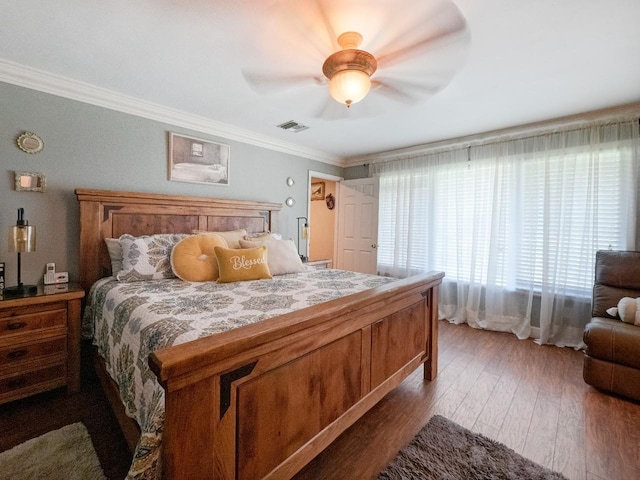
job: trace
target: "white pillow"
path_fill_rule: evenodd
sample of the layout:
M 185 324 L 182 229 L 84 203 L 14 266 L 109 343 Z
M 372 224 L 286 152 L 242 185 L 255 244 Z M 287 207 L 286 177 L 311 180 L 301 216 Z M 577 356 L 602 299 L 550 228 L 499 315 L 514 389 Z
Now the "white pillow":
M 618 303 L 617 309 L 620 318 L 623 322 L 640 326 L 640 298 L 623 297 Z
M 270 239 L 272 238 L 272 236 L 270 232 L 262 232 L 258 233 L 250 233 L 246 235 L 245 235 L 243 239 L 246 240 L 256 242 L 265 242 Z
M 618 308 L 616 307 L 612 307 L 606 310 L 606 311 L 610 316 L 619 318 L 618 315 Z
M 192 231 L 193 234 L 214 234 L 224 238 L 230 248 L 241 248 L 238 240 L 244 239 L 247 234 L 247 229 L 236 229 L 238 230 L 226 231 L 217 231 L 195 230 Z
M 300 258 L 297 252 L 296 246 L 292 240 L 277 240 L 273 238 L 262 242 L 257 242 L 245 240 L 240 240 L 240 244 L 242 248 L 254 248 L 263 245 L 267 245 L 267 263 L 269 270 L 272 275 L 278 275 L 290 273 L 299 273 L 303 271 L 304 267 Z
M 122 270 L 123 257 L 122 250 L 119 239 L 113 238 L 105 238 L 105 241 L 111 261 L 111 266 L 112 276 L 116 277 L 118 273 Z
M 245 240 L 254 241 L 265 241 L 271 238 L 273 239 L 280 240 L 282 239 L 282 234 L 275 232 L 270 232 L 266 231 L 266 232 L 255 233 L 251 233 L 247 234 L 244 238 Z
M 125 234 L 118 239 L 122 248 L 123 261 L 122 269 L 117 275 L 117 280 L 126 282 L 175 278 L 170 259 L 172 250 L 177 243 L 189 235 L 183 234 L 159 234 L 148 236 L 135 237 Z

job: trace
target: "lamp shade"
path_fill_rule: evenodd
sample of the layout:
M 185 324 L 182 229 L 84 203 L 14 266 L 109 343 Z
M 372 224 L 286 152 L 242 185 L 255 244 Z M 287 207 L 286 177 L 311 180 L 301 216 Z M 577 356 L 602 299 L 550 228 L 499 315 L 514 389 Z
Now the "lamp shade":
M 28 225 L 17 225 L 11 227 L 9 234 L 9 252 L 17 252 L 21 253 L 28 252 L 32 252 L 36 250 L 36 227 Z
M 362 100 L 366 96 L 370 89 L 371 85 L 371 81 L 369 75 L 364 71 L 352 69 L 338 71 L 331 78 L 329 82 L 329 91 L 331 96 L 337 101 L 349 106 Z
M 36 248 L 36 230 L 34 226 L 30 226 L 24 218 L 24 208 L 18 208 L 18 218 L 15 226 L 12 226 L 9 232 L 8 247 L 9 252 L 17 252 L 17 285 L 12 287 L 8 287 L 2 290 L 3 296 L 7 298 L 32 295 L 37 294 L 37 286 L 33 285 L 24 285 L 21 280 L 21 254 L 25 252 L 33 252 Z

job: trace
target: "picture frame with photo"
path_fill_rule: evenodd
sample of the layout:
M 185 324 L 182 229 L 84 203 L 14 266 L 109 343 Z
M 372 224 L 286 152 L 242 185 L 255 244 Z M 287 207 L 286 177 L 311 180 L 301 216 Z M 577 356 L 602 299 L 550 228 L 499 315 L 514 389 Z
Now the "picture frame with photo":
M 230 146 L 204 139 L 169 132 L 169 147 L 168 180 L 173 181 L 228 186 L 229 182 L 230 162 Z
M 313 201 L 320 200 L 324 200 L 325 198 L 325 182 L 313 182 L 315 183 L 311 183 L 311 200 Z

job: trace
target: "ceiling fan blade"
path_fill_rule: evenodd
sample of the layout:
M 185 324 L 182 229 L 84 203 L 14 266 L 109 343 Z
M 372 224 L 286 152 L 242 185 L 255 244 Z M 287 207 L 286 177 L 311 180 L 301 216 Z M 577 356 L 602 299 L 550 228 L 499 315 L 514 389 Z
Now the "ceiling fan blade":
M 320 76 L 316 76 L 303 74 L 288 74 L 275 75 L 253 72 L 242 70 L 242 74 L 249 85 L 256 93 L 263 94 L 273 94 L 296 88 L 312 86 L 322 86 L 326 84 L 326 78 Z
M 328 95 L 327 96 L 321 107 L 312 115 L 317 118 L 321 118 L 325 120 L 335 120 L 341 118 L 342 114 L 341 110 L 344 106 L 339 104 Z
M 437 15 L 430 17 L 427 22 L 420 19 L 407 31 L 390 41 L 388 45 L 397 47 L 393 48 L 389 47 L 383 48 L 376 57 L 380 68 L 385 68 L 406 60 L 412 57 L 423 55 L 433 50 L 449 45 L 461 48 L 466 47 L 470 40 L 469 32 L 466 20 L 453 4 L 444 4 L 446 8 L 442 8 Z M 418 37 L 417 32 L 421 33 L 428 32 L 425 36 Z
M 427 37 L 408 46 L 380 56 L 377 59 L 379 68 L 387 68 L 396 64 L 427 53 L 430 51 L 446 45 L 452 45 L 458 41 L 461 47 L 468 43 L 468 36 L 459 30 L 453 30 L 451 31 L 439 32 L 433 36 Z
M 273 2 L 265 16 L 265 24 L 261 29 L 267 36 L 261 46 L 276 44 L 281 51 L 283 45 L 293 46 L 290 50 L 299 50 L 304 52 L 304 56 L 310 56 L 317 57 L 319 64 L 329 55 L 337 49 L 337 35 L 331 21 L 329 13 L 322 0 L 307 1 L 303 2 L 299 0 L 284 0 Z
M 315 3 L 320 15 L 321 20 L 329 39 L 331 40 L 334 49 L 338 50 L 337 38 L 339 34 L 335 31 L 327 13 L 327 11 L 321 0 L 316 0 Z
M 418 81 L 394 79 L 390 78 L 378 78 L 372 81 L 372 93 L 376 95 L 382 95 L 393 101 L 408 105 L 413 105 L 433 95 L 442 88 L 442 84 L 438 83 L 427 83 L 423 80 Z
M 419 96 L 423 97 L 427 95 L 432 95 L 442 88 L 441 82 L 428 82 L 423 79 L 417 80 L 401 79 L 385 77 L 379 77 L 372 81 L 372 86 L 376 85 L 376 90 L 381 89 L 387 91 L 397 91 L 402 95 L 415 97 Z
M 400 88 L 383 81 L 378 80 L 374 80 L 372 83 L 372 87 L 371 91 L 377 94 L 382 94 L 394 100 L 402 102 L 402 103 L 411 104 L 415 103 L 416 98 Z

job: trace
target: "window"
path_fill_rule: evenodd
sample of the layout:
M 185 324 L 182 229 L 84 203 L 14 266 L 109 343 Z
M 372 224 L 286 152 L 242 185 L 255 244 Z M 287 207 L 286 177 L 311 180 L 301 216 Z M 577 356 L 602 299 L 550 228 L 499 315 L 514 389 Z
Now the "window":
M 611 150 L 602 152 L 595 158 L 588 154 L 578 153 L 569 161 L 562 155 L 508 161 L 499 166 L 494 159 L 457 162 L 444 168 L 408 169 L 399 174 L 380 176 L 380 208 L 378 264 L 382 272 L 398 264 L 406 266 L 407 275 L 430 269 L 445 270 L 448 279 L 481 281 L 488 275 L 490 258 L 495 260 L 496 284 L 508 288 L 542 289 L 545 282 L 545 276 L 553 274 L 564 276 L 564 285 L 575 294 L 591 296 L 593 261 L 597 249 L 624 249 L 626 241 L 628 183 L 628 153 Z M 564 249 L 568 252 L 565 265 L 558 265 L 553 261 L 560 242 L 565 242 Z M 506 258 L 501 252 L 514 252 L 513 258 Z M 413 236 L 409 232 L 423 232 Z
M 532 318 L 540 322 L 541 342 L 579 346 L 592 289 L 595 252 L 602 249 L 634 249 L 636 240 L 639 134 L 636 120 L 447 151 L 418 158 L 371 165 L 371 172 L 379 177 L 380 191 L 378 269 L 380 273 L 403 277 L 431 270 L 445 271 L 445 283 L 441 291 L 441 313 L 454 322 L 465 321 L 476 326 L 512 331 L 523 338 L 529 336 Z
M 629 156 L 616 150 L 602 151 L 596 158 L 587 153 L 577 153 L 570 161 L 560 156 L 552 156 L 546 160 L 533 160 L 525 162 L 522 177 L 522 206 L 521 237 L 515 282 L 516 287 L 541 289 L 549 275 L 559 275 L 568 293 L 590 297 L 593 283 L 595 252 L 602 249 L 622 250 L 627 248 L 627 209 L 625 203 L 628 197 L 628 166 L 623 159 Z M 560 250 L 567 251 L 565 262 L 556 265 L 554 252 Z

